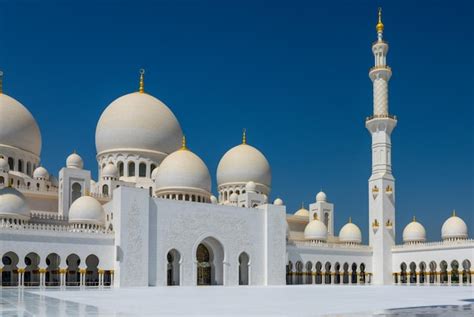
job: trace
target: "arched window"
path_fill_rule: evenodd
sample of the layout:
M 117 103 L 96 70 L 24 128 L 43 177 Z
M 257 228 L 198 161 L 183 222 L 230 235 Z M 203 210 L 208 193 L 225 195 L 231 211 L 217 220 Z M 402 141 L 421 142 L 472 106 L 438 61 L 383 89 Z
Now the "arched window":
M 31 163 L 29 162 L 27 162 L 26 167 L 26 171 L 27 175 L 31 176 L 31 171 L 32 173 L 31 168 Z
M 440 277 L 440 283 L 442 283 L 443 284 L 448 282 L 448 277 L 447 268 L 448 266 L 446 261 L 442 261 L 440 264 L 440 270 L 441 268 Z
M 353 284 L 357 284 L 357 264 L 355 263 L 353 263 L 352 266 L 351 283 Z
M 459 265 L 458 261 L 454 260 L 451 263 L 451 283 L 456 284 L 460 283 L 459 282 Z
M 19 172 L 23 172 L 23 162 L 20 158 L 20 160 L 18 160 L 18 170 Z
M 98 268 L 99 260 L 97 256 L 93 254 L 90 254 L 86 259 L 86 263 L 87 269 L 86 267 L 85 285 L 88 286 L 97 286 L 99 283 L 99 279 Z
M 78 183 L 73 183 L 71 187 L 72 191 L 71 192 L 71 204 L 77 199 L 81 197 L 82 193 L 81 191 L 82 189 L 81 185 Z
M 107 184 L 104 184 L 102 188 L 102 194 L 106 196 L 110 195 L 109 194 L 109 188 Z
M 330 214 L 326 213 L 324 215 L 324 223 L 327 229 L 328 227 L 329 229 L 329 215 Z
M 288 265 L 286 267 L 286 284 L 289 285 L 294 284 L 292 283 L 292 279 L 293 273 L 292 275 L 293 265 L 291 261 L 289 261 Z
M 196 256 L 198 268 L 197 281 L 197 285 L 211 285 L 211 269 L 210 256 L 209 251 L 204 244 L 199 244 L 198 248 L 197 249 Z
M 139 164 L 139 177 L 146 177 L 146 164 L 142 162 L 142 163 Z
M 419 283 L 423 284 L 425 281 L 426 263 L 424 262 L 420 262 L 419 267 Z
M 471 262 L 467 259 L 465 259 L 462 263 L 463 270 L 462 275 L 462 282 L 464 283 L 468 283 L 470 284 L 472 282 L 471 277 L 470 270 L 471 272 Z
M 66 259 L 67 270 L 66 273 L 66 286 L 79 286 L 80 284 L 80 272 L 79 268 L 80 262 L 80 257 L 75 254 L 70 254 Z
M 347 262 L 343 264 L 343 284 L 348 284 L 349 282 L 349 271 L 348 273 L 349 268 L 349 264 Z
M 244 252 L 240 254 L 239 259 L 239 285 L 249 285 L 249 257 L 247 253 Z
M 313 283 L 312 268 L 313 267 L 312 262 L 308 261 L 306 264 L 305 271 L 305 284 L 311 284 Z
M 365 271 L 365 265 L 366 264 L 362 263 L 360 265 L 360 282 L 364 284 L 365 284 L 366 280 Z
M 295 265 L 296 267 L 296 284 L 298 285 L 303 284 L 303 263 L 301 261 L 297 261 Z
M 173 250 L 169 251 L 167 255 L 167 285 L 169 286 L 173 286 L 180 285 L 180 254 L 177 250 L 173 249 Z
M 437 275 L 436 268 L 437 270 L 437 265 L 435 261 L 431 261 L 429 265 L 430 272 L 429 273 L 429 283 L 432 284 L 437 282 Z
M 153 171 L 157 166 L 155 164 L 151 164 L 150 169 L 150 177 L 151 179 L 151 175 Z
M 407 274 L 406 269 L 407 271 L 407 266 L 405 262 L 401 263 L 400 268 L 401 269 L 400 278 L 401 283 L 406 284 L 407 282 Z
M 331 284 L 331 264 L 330 262 L 326 262 L 325 265 L 325 284 Z
M 2 281 L 1 279 L 2 286 L 18 286 L 18 269 L 17 265 L 19 261 L 19 259 L 16 253 L 10 251 L 3 255 L 2 260 L 3 265 L 4 265 L 1 273 Z
M 34 253 L 30 253 L 26 255 L 24 260 L 26 265 L 24 273 L 24 286 L 39 286 L 40 284 L 40 277 L 38 265 L 40 263 L 40 259 L 38 254 Z
M 124 176 L 124 163 L 121 161 L 120 160 L 117 164 L 118 169 L 119 173 L 119 175 L 120 177 Z
M 129 162 L 128 165 L 128 176 L 131 177 L 135 176 L 135 163 L 133 162 Z
M 14 159 L 10 157 L 9 156 L 8 161 L 9 169 L 12 170 L 14 170 Z
M 0 176 L 0 184 L 4 184 L 5 180 L 3 176 Z
M 340 284 L 341 280 L 340 282 L 340 265 L 337 261 L 334 268 L 335 270 L 334 283 L 336 284 Z
M 410 283 L 412 284 L 416 284 L 417 280 L 416 271 L 416 264 L 413 262 L 411 262 L 410 265 Z

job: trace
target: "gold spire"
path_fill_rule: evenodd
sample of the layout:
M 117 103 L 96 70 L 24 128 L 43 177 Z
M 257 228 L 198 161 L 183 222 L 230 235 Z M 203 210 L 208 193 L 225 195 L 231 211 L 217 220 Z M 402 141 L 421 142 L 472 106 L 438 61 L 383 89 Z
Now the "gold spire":
M 301 209 L 304 209 L 304 202 L 302 202 L 301 205 Z
M 384 26 L 382 22 L 382 9 L 383 8 L 379 7 L 378 12 L 378 22 L 376 26 L 377 33 L 378 32 L 383 32 L 384 28 Z
M 140 69 L 140 74 L 139 91 L 140 93 L 144 93 L 144 77 L 145 71 L 144 69 Z
M 416 222 L 416 216 L 414 215 L 412 219 L 412 222 Z
M 456 211 L 453 209 L 452 213 L 452 217 L 456 217 Z
M 186 138 L 184 134 L 182 138 L 182 143 L 181 150 L 187 150 L 186 143 Z
M 3 71 L 0 71 L 0 94 L 4 93 L 3 92 Z
M 349 218 L 348 222 L 351 223 L 352 223 L 352 217 L 349 217 Z
M 246 131 L 245 127 L 243 130 L 242 139 L 242 144 L 247 144 Z

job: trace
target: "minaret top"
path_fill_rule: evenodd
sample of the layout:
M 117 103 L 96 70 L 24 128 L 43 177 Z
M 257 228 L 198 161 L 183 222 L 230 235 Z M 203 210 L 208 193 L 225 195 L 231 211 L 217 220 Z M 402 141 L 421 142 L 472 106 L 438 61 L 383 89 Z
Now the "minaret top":
M 378 22 L 376 26 L 377 33 L 378 32 L 383 32 L 384 28 L 384 24 L 382 22 L 382 8 L 379 7 L 378 12 Z
M 242 144 L 247 144 L 246 131 L 245 127 L 243 130 L 242 137 Z

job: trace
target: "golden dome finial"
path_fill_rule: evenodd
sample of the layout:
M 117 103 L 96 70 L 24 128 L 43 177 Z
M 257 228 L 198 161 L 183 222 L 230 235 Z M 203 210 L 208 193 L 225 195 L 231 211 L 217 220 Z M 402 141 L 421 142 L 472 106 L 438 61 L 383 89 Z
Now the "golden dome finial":
M 352 223 L 352 217 L 349 217 L 348 222 L 351 223 Z
M 416 222 L 416 216 L 414 215 L 412 219 L 412 222 Z
M 304 209 L 304 202 L 302 202 L 301 205 L 301 209 Z
M 139 91 L 140 93 L 144 93 L 144 77 L 145 71 L 144 69 L 140 69 L 140 74 Z
M 0 94 L 4 93 L 3 92 L 3 71 L 0 71 Z
M 377 33 L 378 32 L 383 32 L 384 28 L 384 26 L 382 22 L 382 9 L 383 8 L 379 7 L 378 12 L 378 22 L 376 26 Z
M 247 144 L 246 131 L 245 127 L 243 130 L 242 139 L 242 144 Z
M 452 217 L 456 217 L 456 212 L 454 208 L 452 212 Z
M 187 150 L 186 142 L 186 138 L 184 134 L 182 137 L 182 143 L 181 150 Z

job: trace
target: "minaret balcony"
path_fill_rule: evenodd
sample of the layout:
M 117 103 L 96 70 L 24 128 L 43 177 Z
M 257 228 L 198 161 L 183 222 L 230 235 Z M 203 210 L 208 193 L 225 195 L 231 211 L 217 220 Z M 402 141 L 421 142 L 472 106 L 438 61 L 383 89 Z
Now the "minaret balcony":
M 379 65 L 377 66 L 371 67 L 369 70 L 369 76 L 373 82 L 374 79 L 381 77 L 388 81 L 390 78 L 392 74 L 392 71 L 390 67 L 386 65 Z
M 397 116 L 396 115 L 386 114 L 381 114 L 375 115 L 375 114 L 366 118 L 366 121 L 370 121 L 374 119 L 382 119 L 386 118 L 390 119 L 397 120 Z

